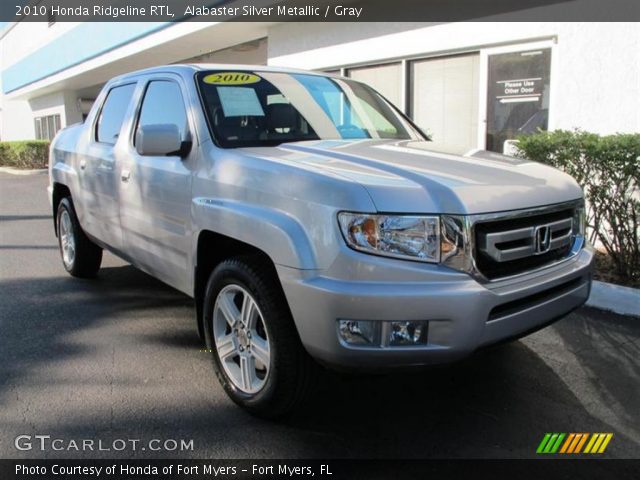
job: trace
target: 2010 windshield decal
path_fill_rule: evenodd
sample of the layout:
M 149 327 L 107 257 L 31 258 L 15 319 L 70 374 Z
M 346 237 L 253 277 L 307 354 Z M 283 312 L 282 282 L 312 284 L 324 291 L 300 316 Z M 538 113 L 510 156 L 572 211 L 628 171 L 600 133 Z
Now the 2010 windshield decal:
M 254 74 L 243 72 L 221 72 L 219 73 L 209 74 L 202 79 L 204 83 L 215 85 L 243 85 L 256 83 L 261 81 L 261 77 Z

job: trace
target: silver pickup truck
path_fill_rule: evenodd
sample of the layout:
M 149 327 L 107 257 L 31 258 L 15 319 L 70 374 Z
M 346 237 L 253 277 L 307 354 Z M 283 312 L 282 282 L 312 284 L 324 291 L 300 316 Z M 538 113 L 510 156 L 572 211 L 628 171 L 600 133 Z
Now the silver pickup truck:
M 175 65 L 139 71 L 108 81 L 85 122 L 62 130 L 51 144 L 49 193 L 64 267 L 72 276 L 95 277 L 105 248 L 195 299 L 197 326 L 211 354 L 217 376 L 232 400 L 255 413 L 272 417 L 290 410 L 309 393 L 318 364 L 342 368 L 375 370 L 452 362 L 486 345 L 525 335 L 562 317 L 585 302 L 590 292 L 593 252 L 585 246 L 582 190 L 570 176 L 541 164 L 484 152 L 466 157 L 433 152 L 427 138 L 407 117 L 367 85 L 338 76 L 259 66 Z

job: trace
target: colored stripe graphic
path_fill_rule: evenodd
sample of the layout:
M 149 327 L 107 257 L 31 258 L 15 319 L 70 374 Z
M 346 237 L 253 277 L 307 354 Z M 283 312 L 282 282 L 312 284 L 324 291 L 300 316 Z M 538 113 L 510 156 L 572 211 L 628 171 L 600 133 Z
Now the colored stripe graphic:
M 558 434 L 557 433 L 553 433 L 551 436 L 551 437 L 547 443 L 543 452 L 544 454 L 552 453 L 551 450 L 558 436 Z
M 579 453 L 580 453 L 589 435 L 588 433 L 581 433 L 582 437 L 575 450 L 574 453 L 578 454 Z
M 598 435 L 598 440 L 597 438 L 596 442 L 592 448 L 592 449 L 590 453 L 597 453 L 602 442 L 606 436 L 607 435 L 602 433 Z
M 607 448 L 607 446 L 613 437 L 613 433 L 609 433 L 605 434 L 607 435 L 602 443 L 602 445 L 600 445 L 600 450 L 598 450 L 598 453 L 604 453 L 604 452 Z
M 614 434 L 608 433 L 599 433 L 597 434 L 593 434 L 592 440 L 590 440 L 589 444 L 585 450 L 584 454 L 585 453 L 595 454 L 604 452 L 613 435 Z
M 573 441 L 576 435 L 575 433 L 571 433 L 567 438 L 567 439 L 563 445 L 559 453 L 563 454 L 566 453 L 567 450 Z
M 584 453 L 591 453 L 592 449 L 596 450 L 598 445 L 599 445 L 600 434 L 596 433 L 593 433 L 584 451 Z
M 578 454 L 582 453 L 589 454 L 601 454 L 605 451 L 613 436 L 613 433 L 571 433 L 567 434 L 563 433 L 546 433 L 543 438 L 538 447 L 535 453 L 542 454 Z
M 592 434 L 592 435 L 585 449 L 584 453 L 590 453 L 592 447 L 596 441 L 599 436 L 599 434 Z
M 553 454 L 557 452 L 561 445 L 563 440 L 567 434 L 564 433 L 547 433 L 542 440 L 537 449 L 537 453 L 549 454 Z
M 555 443 L 551 449 L 550 453 L 555 454 L 558 450 L 560 447 L 562 441 L 565 437 L 565 433 L 560 433 Z
M 578 444 L 582 439 L 583 442 L 583 434 L 575 434 L 574 440 L 573 441 L 569 448 L 567 453 L 572 454 L 575 450 Z
M 611 440 L 613 436 L 613 434 L 611 433 L 607 433 L 605 439 L 600 447 L 599 451 L 597 452 L 600 454 L 604 453 L 605 450 Z
M 544 448 L 546 445 L 551 435 L 550 433 L 546 433 L 538 447 L 536 453 L 541 454 L 539 453 L 543 453 Z

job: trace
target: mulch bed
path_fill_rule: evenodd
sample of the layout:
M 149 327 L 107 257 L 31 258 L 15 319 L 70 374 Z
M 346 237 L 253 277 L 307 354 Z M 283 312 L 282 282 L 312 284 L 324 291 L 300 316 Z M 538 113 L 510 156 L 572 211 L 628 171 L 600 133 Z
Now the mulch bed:
M 614 264 L 608 255 L 596 250 L 595 266 L 593 278 L 600 281 L 611 283 L 628 287 L 640 288 L 640 278 L 634 279 L 622 276 L 616 273 Z

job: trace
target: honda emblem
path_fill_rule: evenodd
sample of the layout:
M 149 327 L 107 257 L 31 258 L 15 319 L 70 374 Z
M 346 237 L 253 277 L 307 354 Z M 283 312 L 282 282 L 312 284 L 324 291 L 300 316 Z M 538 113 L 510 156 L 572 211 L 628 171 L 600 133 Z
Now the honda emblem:
M 534 234 L 534 238 L 535 254 L 542 254 L 547 252 L 550 250 L 551 240 L 551 228 L 547 225 L 536 227 Z

